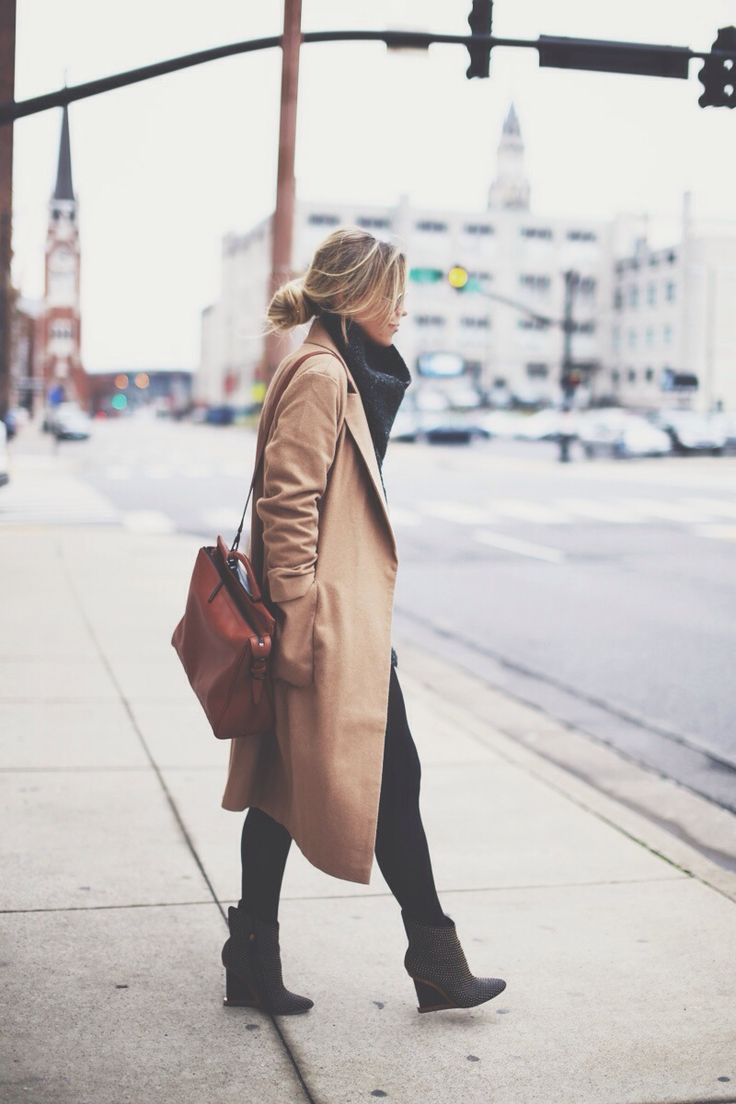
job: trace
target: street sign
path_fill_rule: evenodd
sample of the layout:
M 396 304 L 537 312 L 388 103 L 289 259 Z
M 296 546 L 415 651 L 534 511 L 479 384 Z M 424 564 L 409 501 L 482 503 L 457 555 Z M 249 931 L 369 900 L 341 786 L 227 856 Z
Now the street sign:
M 444 278 L 444 273 L 442 269 L 423 267 L 410 268 L 409 275 L 409 279 L 413 282 L 422 284 L 438 282 Z

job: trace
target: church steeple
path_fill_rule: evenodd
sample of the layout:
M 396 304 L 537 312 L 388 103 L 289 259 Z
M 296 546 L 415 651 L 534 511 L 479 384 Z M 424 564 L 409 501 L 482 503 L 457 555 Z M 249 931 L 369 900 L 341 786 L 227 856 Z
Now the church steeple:
M 56 183 L 52 199 L 74 201 L 75 197 L 73 189 L 68 112 L 67 105 L 64 105 L 59 150 Z
M 524 162 L 524 145 L 522 140 L 520 126 L 515 107 L 512 101 L 503 124 L 502 133 L 497 154 L 497 174 L 489 189 L 488 209 L 500 208 L 528 210 L 530 203 L 530 185 L 525 173 Z

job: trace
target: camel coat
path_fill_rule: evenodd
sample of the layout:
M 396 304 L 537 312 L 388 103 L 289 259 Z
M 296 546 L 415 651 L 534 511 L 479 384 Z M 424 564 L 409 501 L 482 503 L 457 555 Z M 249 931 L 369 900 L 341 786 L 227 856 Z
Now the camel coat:
M 288 354 L 279 364 L 264 402 L 259 423 L 259 439 L 266 439 L 265 457 L 253 489 L 249 551 L 257 576 L 280 614 L 274 649 L 275 731 L 261 738 L 233 739 L 222 807 L 235 811 L 257 806 L 287 828 L 308 861 L 331 876 L 369 884 L 374 852 L 389 691 L 393 597 L 398 566 L 396 542 L 388 514 L 372 439 L 358 389 L 333 340 L 318 319 L 314 321 L 302 346 Z M 274 411 L 272 398 L 281 373 L 307 352 L 323 349 L 298 368 Z

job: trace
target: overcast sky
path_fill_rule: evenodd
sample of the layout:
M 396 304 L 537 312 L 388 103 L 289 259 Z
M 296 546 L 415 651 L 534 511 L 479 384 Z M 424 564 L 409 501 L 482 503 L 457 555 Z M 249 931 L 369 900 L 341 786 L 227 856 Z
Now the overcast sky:
M 433 46 L 428 53 L 391 53 L 380 43 L 306 45 L 301 55 L 296 177 L 301 197 L 329 201 L 392 202 L 405 190 L 416 206 L 483 210 L 504 114 L 513 98 L 520 118 L 535 213 L 607 217 L 624 210 L 650 213 L 655 245 L 676 231 L 684 190 L 693 191 L 695 216 L 736 217 L 733 158 L 736 111 L 698 107 L 700 61 L 691 63 L 689 81 L 540 69 L 536 50 L 498 49 L 493 55 L 491 80 L 466 80 L 467 52 L 459 46 Z M 200 310 L 218 296 L 220 241 L 225 231 L 246 229 L 274 207 L 281 51 L 272 50 L 213 63 L 78 102 L 70 107 L 74 185 L 81 208 L 83 361 L 89 371 L 141 367 L 196 367 Z M 91 79 L 223 43 L 281 33 L 281 0 L 210 0 L 204 5 L 171 0 L 128 0 L 124 5 L 85 0 L 18 0 L 17 100 Z M 623 0 L 606 5 L 585 0 L 495 0 L 494 31 L 500 35 L 534 38 L 543 33 L 710 48 L 719 27 L 736 23 L 736 0 L 702 0 L 697 4 L 658 0 Z M 25 295 L 41 295 L 48 200 L 54 183 L 61 113 L 58 109 L 20 120 L 15 127 L 14 277 Z M 398 27 L 466 34 L 470 0 L 357 1 L 303 0 L 303 30 Z

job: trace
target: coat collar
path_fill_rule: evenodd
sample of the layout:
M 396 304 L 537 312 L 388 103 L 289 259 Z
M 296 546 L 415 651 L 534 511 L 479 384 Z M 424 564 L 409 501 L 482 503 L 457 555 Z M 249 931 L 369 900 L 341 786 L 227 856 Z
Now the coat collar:
M 304 345 L 320 346 L 326 349 L 338 358 L 345 368 L 348 380 L 348 388 L 345 421 L 368 470 L 388 531 L 395 555 L 397 551 L 395 536 L 388 512 L 373 442 L 361 398 L 354 379 L 344 358 L 330 335 L 317 317 L 313 322 L 304 340 Z

